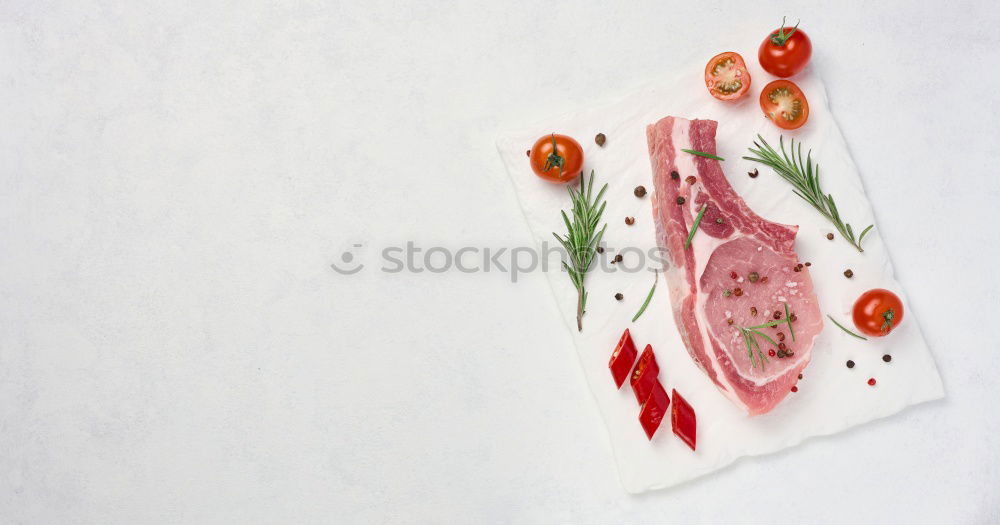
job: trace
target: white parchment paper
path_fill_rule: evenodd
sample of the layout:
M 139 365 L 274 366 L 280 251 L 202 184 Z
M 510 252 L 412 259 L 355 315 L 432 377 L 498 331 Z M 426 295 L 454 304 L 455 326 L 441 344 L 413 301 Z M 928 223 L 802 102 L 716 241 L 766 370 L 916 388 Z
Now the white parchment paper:
M 777 148 L 779 130 L 763 117 L 756 100 L 763 86 L 774 78 L 754 67 L 751 95 L 736 104 L 718 102 L 707 93 L 702 78 L 703 65 L 694 64 L 677 74 L 610 104 L 595 106 L 500 133 L 496 142 L 536 242 L 554 244 L 552 233 L 565 230 L 558 211 L 570 207 L 565 187 L 548 184 L 533 175 L 525 153 L 538 137 L 554 131 L 576 137 L 585 148 L 585 171 L 597 173 L 597 185 L 608 183 L 606 219 L 606 260 L 622 249 L 626 268 L 635 269 L 655 245 L 650 196 L 635 198 L 632 190 L 640 184 L 653 191 L 645 131 L 647 125 L 665 116 L 718 120 L 717 145 L 725 173 L 737 191 L 757 213 L 772 221 L 800 225 L 796 247 L 802 261 L 808 261 L 826 323 L 796 391 L 770 413 L 750 419 L 727 400 L 693 362 L 681 342 L 671 314 L 667 285 L 662 281 L 646 313 L 635 323 L 630 322 L 653 283 L 653 262 L 646 260 L 649 271 L 624 271 L 616 265 L 597 262 L 586 280 L 590 296 L 582 334 L 575 326 L 576 295 L 567 275 L 551 268 L 546 276 L 576 345 L 580 363 L 607 426 L 623 486 L 632 493 L 672 486 L 720 469 L 741 457 L 778 452 L 813 436 L 829 435 L 898 412 L 910 405 L 943 397 L 942 383 L 913 313 L 906 310 L 903 324 L 888 337 L 861 341 L 848 336 L 826 319 L 828 313 L 850 328 L 850 309 L 858 295 L 873 287 L 889 288 L 906 300 L 876 225 L 864 240 L 865 253 L 857 253 L 821 215 L 792 193 L 791 187 L 768 168 L 742 159 L 758 132 Z M 698 448 L 694 453 L 672 433 L 667 419 L 650 443 L 638 422 L 639 408 L 628 385 L 617 391 L 606 364 L 623 329 L 629 327 L 639 350 L 652 343 L 661 369 L 659 378 L 667 389 L 676 388 L 698 412 Z M 829 108 L 825 86 L 808 70 L 792 79 L 805 91 L 811 110 L 808 124 L 794 132 L 783 132 L 813 150 L 813 158 L 821 167 L 823 189 L 834 196 L 842 215 L 858 231 L 876 221 L 858 172 Z M 607 135 L 603 149 L 592 140 L 599 131 Z M 761 174 L 753 180 L 746 174 L 756 167 Z M 625 225 L 625 216 L 635 216 L 635 225 Z M 843 277 L 847 268 L 855 272 L 852 279 Z M 617 291 L 626 297 L 620 302 L 612 298 Z M 881 359 L 886 353 L 893 355 L 890 364 Z M 844 365 L 849 359 L 857 364 L 852 370 Z M 875 387 L 867 385 L 869 377 L 878 380 Z

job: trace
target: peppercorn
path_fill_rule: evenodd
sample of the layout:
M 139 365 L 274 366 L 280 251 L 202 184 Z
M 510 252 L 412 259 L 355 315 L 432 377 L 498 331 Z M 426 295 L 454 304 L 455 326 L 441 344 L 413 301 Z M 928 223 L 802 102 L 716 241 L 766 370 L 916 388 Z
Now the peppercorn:
M 718 224 L 723 224 L 724 222 L 725 221 L 721 218 L 716 218 L 715 221 Z
M 793 266 L 793 271 L 796 272 L 801 272 L 801 267 L 799 266 L 795 266 L 794 268 Z
M 849 360 L 845 363 L 848 368 L 852 368 L 855 366 L 855 362 L 853 360 Z
M 750 309 L 750 313 L 752 317 L 756 317 L 758 313 L 756 307 L 751 307 Z
M 787 347 L 785 343 L 781 342 L 779 342 L 778 346 L 780 350 L 785 350 L 787 354 Z
M 615 263 L 620 262 L 623 260 L 623 256 L 620 254 L 616 254 L 613 260 Z
M 761 279 L 760 278 L 759 274 L 756 272 L 751 272 L 748 276 L 748 280 L 751 282 L 756 282 Z
M 602 246 L 598 246 L 596 249 L 597 252 L 600 253 L 604 253 L 605 250 L 604 249 Z
M 641 186 L 637 186 L 634 190 L 634 195 L 639 198 L 643 198 L 646 194 L 646 190 L 644 186 L 640 185 Z
M 531 155 L 531 151 L 530 149 L 526 151 L 528 157 L 532 156 Z
M 799 373 L 801 374 L 798 374 L 798 378 L 799 380 L 803 379 L 803 374 Z
M 846 278 L 852 278 L 854 274 L 852 270 L 850 269 L 848 269 L 844 271 L 844 274 Z
M 760 282 L 762 283 L 766 283 L 768 281 L 768 277 L 766 276 L 762 276 Z
M 748 172 L 749 177 L 752 178 L 756 178 L 759 174 L 758 170 L 756 167 L 752 172 Z
M 883 354 L 882 360 L 887 363 L 891 361 L 892 359 L 891 355 L 887 354 L 885 354 L 884 356 Z
M 792 357 L 794 354 L 794 352 L 790 350 L 786 350 L 786 357 Z
M 807 267 L 811 266 L 811 262 L 807 262 L 803 264 L 806 266 Z
M 676 201 L 678 205 L 681 205 L 685 203 L 685 198 L 681 196 L 677 197 Z
M 675 180 L 679 179 L 679 173 L 675 170 L 671 172 L 671 179 Z
M 873 386 L 876 384 L 876 380 L 873 378 L 869 378 L 867 382 L 867 383 L 869 386 Z
M 628 225 L 630 225 L 634 224 L 635 220 L 635 218 L 633 217 L 626 217 L 625 219 L 625 223 Z
M 832 233 L 828 233 L 826 236 L 827 239 L 829 240 L 833 240 L 834 238 L 834 234 Z
M 769 349 L 768 351 L 768 355 L 771 357 L 773 357 L 777 354 L 776 353 L 774 349 Z
M 784 350 L 779 350 L 777 353 L 777 357 L 779 358 L 783 358 L 787 355 L 786 354 Z
M 743 292 L 741 288 L 738 287 L 733 290 L 733 294 L 738 297 L 741 296 L 742 296 Z
M 730 278 L 735 280 L 736 279 L 738 278 L 738 274 L 734 271 L 731 271 L 730 274 Z
M 789 318 L 792 323 L 796 322 L 797 320 L 797 316 L 793 313 L 792 312 Z
M 685 178 L 685 182 L 691 185 L 695 184 L 697 181 L 696 177 L 692 176 L 689 176 Z
M 776 336 L 779 341 L 783 341 L 785 340 L 785 336 L 783 332 L 778 332 Z
M 619 301 L 623 300 L 623 294 L 619 292 L 614 295 L 615 299 Z
M 734 320 L 732 318 L 728 318 L 730 319 L 727 319 L 727 324 L 730 325 L 734 324 Z
M 794 393 L 798 391 L 798 387 L 793 385 L 790 390 L 791 390 L 792 393 Z
M 773 318 L 776 320 L 781 318 L 781 314 L 780 311 L 775 311 L 773 314 Z
M 597 145 L 603 147 L 606 141 L 606 135 L 602 133 L 598 133 L 595 137 L 595 141 Z
M 728 289 L 723 292 L 723 296 L 727 297 L 731 296 L 733 292 L 730 290 Z

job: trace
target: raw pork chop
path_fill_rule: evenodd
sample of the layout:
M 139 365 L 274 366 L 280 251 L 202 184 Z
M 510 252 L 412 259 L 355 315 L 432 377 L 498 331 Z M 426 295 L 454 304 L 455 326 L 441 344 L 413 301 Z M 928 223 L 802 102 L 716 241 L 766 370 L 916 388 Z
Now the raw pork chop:
M 654 179 L 653 208 L 658 247 L 667 253 L 664 265 L 676 322 L 690 355 L 725 395 L 751 415 L 766 414 L 786 396 L 809 361 L 814 340 L 822 328 L 822 320 L 807 267 L 799 266 L 794 244 L 797 227 L 770 222 L 755 214 L 733 189 L 723 174 L 719 161 L 683 152 L 683 148 L 715 154 L 716 121 L 667 117 L 646 128 Z M 755 336 L 766 361 L 760 359 L 755 347 L 752 360 L 739 327 L 753 327 L 785 316 L 785 303 L 791 315 L 794 340 L 787 324 L 757 329 L 779 345 L 772 344 L 763 337 Z M 700 208 L 708 205 L 689 248 L 683 246 Z

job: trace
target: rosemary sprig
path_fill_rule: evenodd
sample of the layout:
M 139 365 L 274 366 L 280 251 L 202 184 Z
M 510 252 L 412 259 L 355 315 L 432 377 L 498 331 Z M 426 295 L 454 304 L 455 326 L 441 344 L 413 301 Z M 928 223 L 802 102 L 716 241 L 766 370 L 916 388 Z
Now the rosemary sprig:
M 762 351 L 758 342 L 755 336 L 760 336 L 776 347 L 780 345 L 758 329 L 777 326 L 783 324 L 787 324 L 793 340 L 795 339 L 791 316 L 788 307 L 787 303 L 783 303 L 785 310 L 785 318 L 778 320 L 770 321 L 759 325 L 748 327 L 736 326 L 743 338 L 753 368 L 757 366 L 757 360 L 759 360 L 761 369 L 764 370 L 764 365 L 768 360 Z M 753 353 L 755 349 L 758 358 L 756 361 Z
M 582 331 L 582 317 L 585 311 L 587 295 L 584 285 L 584 278 L 591 265 L 598 246 L 606 228 L 606 224 L 598 232 L 597 227 L 606 205 L 602 200 L 608 184 L 602 187 L 594 198 L 593 191 L 594 176 L 593 169 L 588 183 L 582 173 L 579 189 L 568 187 L 572 205 L 572 222 L 564 211 L 560 211 L 568 232 L 561 237 L 553 231 L 553 234 L 567 252 L 570 264 L 563 260 L 563 266 L 569 274 L 571 280 L 578 293 L 577 318 L 578 331 Z
M 780 176 L 793 185 L 795 194 L 802 198 L 833 223 L 842 236 L 860 252 L 864 251 L 861 245 L 863 238 L 875 225 L 868 225 L 856 239 L 852 226 L 842 220 L 831 194 L 824 194 L 820 184 L 819 166 L 812 163 L 810 150 L 803 161 L 801 141 L 797 148 L 794 139 L 791 140 L 791 155 L 786 153 L 783 143 L 783 137 L 779 137 L 780 154 L 764 140 L 762 136 L 758 135 L 759 142 L 753 142 L 757 149 L 749 148 L 750 153 L 756 156 L 743 156 L 744 159 L 764 164 L 772 168 Z
M 703 152 L 697 150 L 687 149 L 682 149 L 681 151 L 691 154 L 708 158 L 721 161 L 724 161 L 725 159 L 715 155 Z
M 635 322 L 644 312 L 647 308 L 654 294 L 657 285 L 658 277 L 658 271 L 655 271 L 654 282 L 644 302 L 638 311 L 632 319 L 632 322 Z
M 858 334 L 857 334 L 850 330 L 845 327 L 838 322 L 832 316 L 828 315 L 828 317 L 835 325 L 848 334 L 852 336 L 863 340 L 867 340 L 867 338 Z
M 692 240 L 699 226 L 704 214 L 707 209 L 707 203 L 702 206 L 692 225 L 691 229 L 684 245 L 685 249 L 689 248 Z

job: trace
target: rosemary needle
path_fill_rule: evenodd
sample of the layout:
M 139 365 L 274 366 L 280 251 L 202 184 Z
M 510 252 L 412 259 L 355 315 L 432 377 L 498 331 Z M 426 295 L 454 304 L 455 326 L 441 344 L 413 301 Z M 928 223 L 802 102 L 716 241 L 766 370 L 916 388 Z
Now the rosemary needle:
M 681 151 L 691 154 L 720 161 L 724 161 L 725 159 L 715 155 L 704 152 L 699 151 L 690 149 L 682 149 Z
M 694 235 L 698 228 L 705 212 L 707 208 L 707 203 L 702 205 L 702 207 L 695 219 L 684 246 L 685 248 L 689 248 Z
M 656 271 L 654 278 L 654 282 L 644 302 L 638 311 L 632 319 L 632 322 L 635 322 L 644 312 L 648 306 L 654 294 L 656 287 L 658 279 L 658 271 Z
M 863 336 L 859 335 L 848 329 L 835 320 L 832 316 L 828 315 L 828 317 L 835 325 L 848 334 L 852 336 L 863 340 L 867 340 L 867 338 Z

